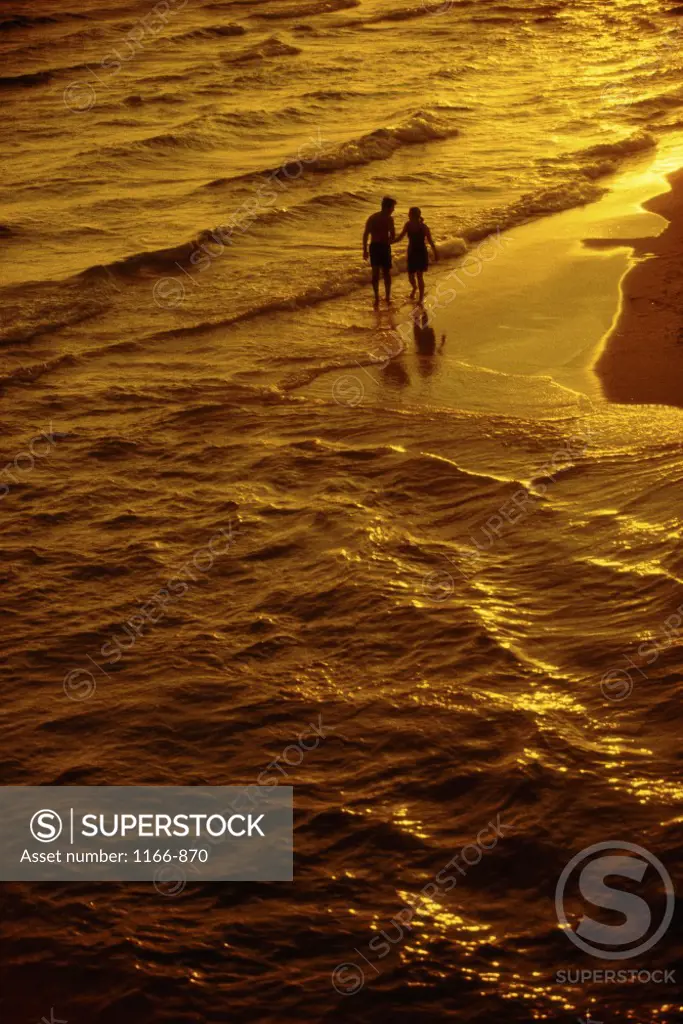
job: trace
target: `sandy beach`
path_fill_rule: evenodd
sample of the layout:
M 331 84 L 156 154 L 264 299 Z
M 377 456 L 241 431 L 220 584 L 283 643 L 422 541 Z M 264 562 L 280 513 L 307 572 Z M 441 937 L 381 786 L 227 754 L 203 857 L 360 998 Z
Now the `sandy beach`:
M 615 324 L 595 365 L 607 398 L 620 403 L 683 405 L 683 168 L 669 176 L 671 190 L 647 201 L 645 208 L 665 218 L 669 223 L 659 236 L 633 240 L 633 264 L 621 282 L 621 301 Z

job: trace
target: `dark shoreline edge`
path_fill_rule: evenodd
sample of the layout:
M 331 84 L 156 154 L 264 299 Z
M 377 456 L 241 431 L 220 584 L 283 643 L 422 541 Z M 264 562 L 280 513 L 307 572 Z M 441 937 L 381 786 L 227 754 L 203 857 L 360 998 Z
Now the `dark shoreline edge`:
M 606 398 L 614 402 L 628 404 L 662 404 L 683 407 L 683 167 L 667 176 L 672 189 L 647 201 L 643 208 L 666 219 L 668 224 L 660 235 L 633 240 L 611 241 L 612 245 L 626 245 L 633 250 L 633 264 L 622 279 L 619 309 L 614 324 L 594 365 Z

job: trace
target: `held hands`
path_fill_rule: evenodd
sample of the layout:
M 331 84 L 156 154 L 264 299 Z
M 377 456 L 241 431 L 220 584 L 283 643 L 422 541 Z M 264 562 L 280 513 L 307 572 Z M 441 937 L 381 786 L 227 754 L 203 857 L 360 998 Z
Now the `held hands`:
M 363 258 L 367 263 L 369 256 L 368 258 L 368 254 L 367 250 L 364 250 L 363 253 Z

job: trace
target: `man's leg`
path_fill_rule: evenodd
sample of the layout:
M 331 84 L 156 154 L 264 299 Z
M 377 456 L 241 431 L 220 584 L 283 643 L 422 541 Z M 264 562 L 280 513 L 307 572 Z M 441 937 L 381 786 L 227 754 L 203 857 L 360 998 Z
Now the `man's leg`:
M 380 270 L 379 266 L 373 265 L 372 268 L 372 283 L 375 299 L 375 306 L 379 306 L 379 286 Z
M 389 302 L 391 298 L 391 272 L 390 268 L 383 268 L 383 273 L 385 292 L 387 302 Z

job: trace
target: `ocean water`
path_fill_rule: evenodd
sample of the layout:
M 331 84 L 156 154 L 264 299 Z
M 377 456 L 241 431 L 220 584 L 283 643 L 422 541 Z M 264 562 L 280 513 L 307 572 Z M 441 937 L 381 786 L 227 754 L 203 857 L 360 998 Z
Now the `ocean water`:
M 573 214 L 658 161 L 683 164 L 682 10 L 663 0 L 443 0 L 237 0 L 156 4 L 43 0 L 0 10 L 4 156 L 0 167 L 3 613 L 2 777 L 5 784 L 252 784 L 276 760 L 282 782 L 296 787 L 294 883 L 146 885 L 3 885 L 2 1001 L 12 1023 L 54 1017 L 74 1022 L 377 1021 L 628 1021 L 671 1023 L 681 1018 L 681 985 L 561 982 L 556 972 L 607 966 L 576 951 L 557 923 L 554 886 L 569 859 L 591 844 L 613 840 L 642 845 L 681 878 L 681 709 L 680 409 L 607 405 L 587 367 L 603 328 L 582 309 L 580 338 L 563 329 L 592 285 L 578 264 L 554 304 L 522 319 Z M 393 310 L 375 314 L 360 251 L 363 223 L 385 192 L 398 198 L 397 221 L 419 203 L 443 257 L 429 278 L 438 353 L 420 357 L 401 277 Z M 451 885 L 420 892 L 481 833 L 497 841 Z M 680 961 L 680 932 L 675 929 L 627 968 L 674 969 Z M 467 291 L 471 320 L 438 284 L 479 258 L 482 283 Z M 126 623 L 163 590 L 163 613 L 136 635 Z M 229 549 L 201 571 L 191 565 L 221 531 L 231 531 Z M 608 302 L 616 312 L 622 255 L 604 255 Z M 533 330 L 569 349 L 544 364 Z M 305 753 L 295 745 L 315 725 L 321 742 Z M 515 288 L 510 266 L 526 253 Z

